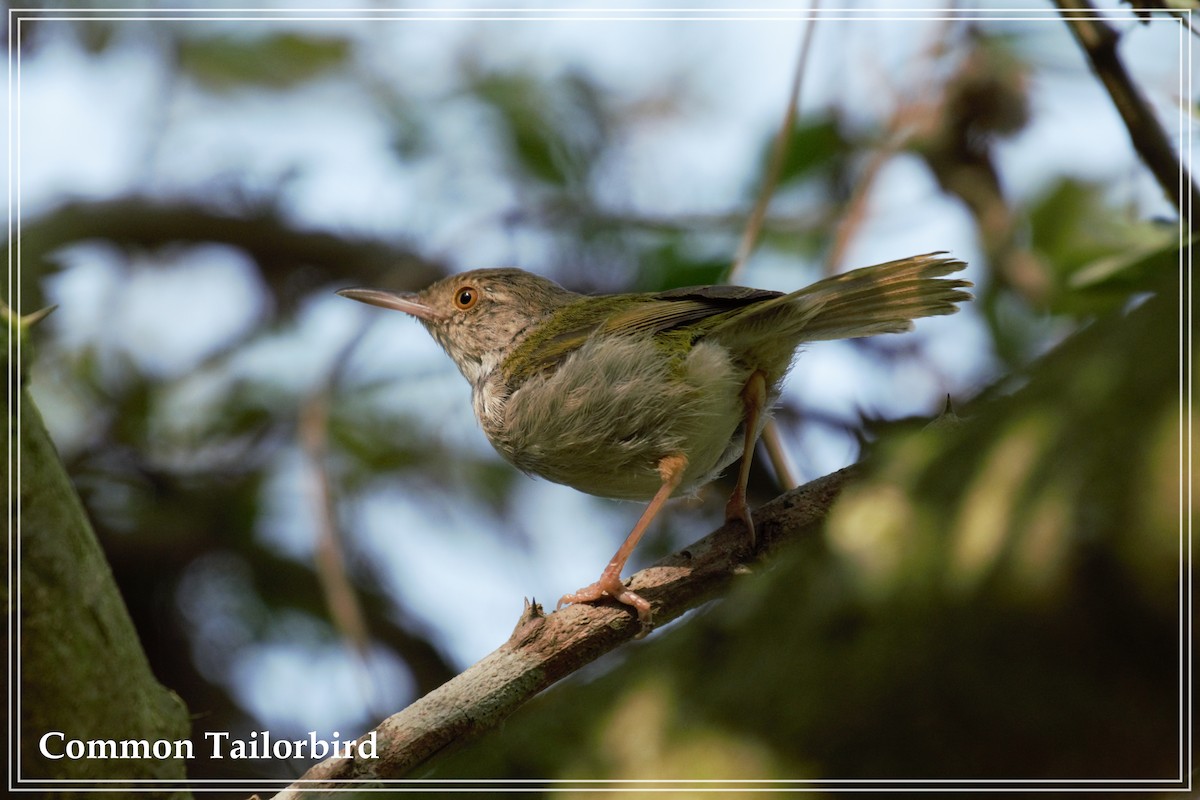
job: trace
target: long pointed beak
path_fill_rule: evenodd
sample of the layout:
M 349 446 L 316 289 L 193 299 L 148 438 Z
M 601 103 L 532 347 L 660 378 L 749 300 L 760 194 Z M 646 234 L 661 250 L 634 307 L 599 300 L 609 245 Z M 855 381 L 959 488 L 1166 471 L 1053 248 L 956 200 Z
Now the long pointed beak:
M 364 303 L 380 307 L 404 312 L 423 320 L 432 321 L 438 316 L 432 308 L 420 302 L 419 297 L 416 293 L 395 293 L 377 289 L 359 288 L 351 288 L 337 291 L 338 295 Z

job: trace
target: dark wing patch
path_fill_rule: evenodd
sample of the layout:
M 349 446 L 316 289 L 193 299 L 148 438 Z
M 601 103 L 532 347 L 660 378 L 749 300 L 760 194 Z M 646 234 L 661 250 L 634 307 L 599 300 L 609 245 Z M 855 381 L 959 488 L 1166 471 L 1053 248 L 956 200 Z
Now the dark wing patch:
M 769 299 L 783 295 L 779 292 L 732 285 L 704 286 L 683 287 L 655 294 L 653 298 L 663 300 L 692 300 L 737 306 Z
M 619 333 L 654 332 L 664 331 L 748 305 L 779 297 L 782 293 L 737 286 L 718 285 L 680 288 L 648 296 L 645 300 L 615 314 L 608 319 L 603 328 L 606 332 Z

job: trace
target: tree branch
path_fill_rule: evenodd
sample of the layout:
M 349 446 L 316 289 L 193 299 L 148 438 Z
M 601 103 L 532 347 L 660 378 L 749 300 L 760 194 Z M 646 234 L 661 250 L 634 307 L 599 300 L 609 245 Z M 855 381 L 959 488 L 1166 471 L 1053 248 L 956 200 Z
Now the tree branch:
M 1093 70 L 1106 88 L 1123 120 L 1136 150 L 1183 218 L 1192 225 L 1190 213 L 1200 199 L 1200 194 L 1178 158 L 1164 129 L 1126 70 L 1117 50 L 1119 35 L 1113 28 L 1095 16 L 1097 12 L 1088 0 L 1055 0 L 1064 20 L 1089 59 Z
M 99 543 L 24 382 L 30 361 L 28 329 L 44 314 L 37 312 L 19 320 L 4 303 L 0 303 L 0 320 L 6 340 L 4 360 L 8 376 L 6 399 L 8 454 L 0 478 L 9 488 L 10 551 L 3 583 L 4 595 L 11 596 L 9 630 L 17 635 L 9 651 L 15 670 L 10 699 L 19 709 L 19 718 L 11 718 L 14 787 L 70 794 L 72 789 L 82 794 L 102 783 L 111 792 L 133 792 L 138 781 L 165 781 L 160 796 L 191 797 L 186 791 L 171 792 L 186 776 L 184 758 L 50 758 L 42 753 L 42 735 L 61 730 L 80 740 L 179 740 L 188 738 L 190 723 L 182 700 L 156 680 Z M 49 738 L 49 749 L 62 751 L 62 739 Z
M 294 301 L 327 281 L 352 279 L 392 288 L 420 288 L 448 273 L 446 266 L 427 259 L 409 248 L 377 239 L 317 231 L 298 230 L 278 212 L 268 207 L 235 212 L 194 200 L 166 200 L 132 195 L 108 200 L 71 202 L 24 224 L 20 232 L 23 306 L 36 306 L 46 257 L 58 248 L 90 240 L 103 241 L 126 250 L 151 250 L 177 244 L 223 243 L 242 250 L 257 263 L 265 281 L 276 288 L 277 301 Z
M 429 766 L 453 747 L 498 726 L 510 714 L 537 693 L 636 636 L 641 626 L 626 606 L 577 604 L 544 616 L 539 604 L 530 602 L 508 642 L 441 687 L 384 721 L 373 732 L 377 746 L 376 758 L 331 758 L 310 768 L 301 779 L 275 797 L 279 800 L 299 798 L 305 790 L 330 788 L 342 781 L 378 781 L 399 778 Z M 736 575 L 750 571 L 752 563 L 765 563 L 785 545 L 805 539 L 822 522 L 842 488 L 859 469 L 849 467 L 813 481 L 773 500 L 754 514 L 761 548 L 757 554 L 747 553 L 743 528 L 728 525 L 632 576 L 630 586 L 652 603 L 656 621 L 661 625 L 725 592 Z

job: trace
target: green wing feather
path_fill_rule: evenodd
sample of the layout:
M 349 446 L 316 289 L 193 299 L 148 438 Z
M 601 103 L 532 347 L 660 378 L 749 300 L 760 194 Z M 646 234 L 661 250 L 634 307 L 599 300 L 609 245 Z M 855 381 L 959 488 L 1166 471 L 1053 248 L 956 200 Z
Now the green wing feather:
M 619 334 L 632 333 L 657 333 L 702 320 L 781 296 L 782 293 L 737 286 L 702 286 L 677 289 L 660 293 L 638 296 L 639 301 L 614 314 L 605 321 L 602 329 L 607 333 Z
M 618 335 L 656 334 L 733 312 L 748 305 L 779 297 L 782 293 L 737 286 L 704 286 L 681 288 L 659 293 L 633 294 L 582 298 L 560 309 L 521 343 L 505 361 L 504 366 L 510 385 L 515 385 L 558 363 L 585 343 L 593 334 Z

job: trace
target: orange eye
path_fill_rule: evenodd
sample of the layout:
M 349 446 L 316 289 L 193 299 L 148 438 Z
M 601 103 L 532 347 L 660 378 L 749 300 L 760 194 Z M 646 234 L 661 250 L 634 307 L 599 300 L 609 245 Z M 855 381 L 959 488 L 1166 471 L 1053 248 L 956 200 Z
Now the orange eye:
M 475 288 L 470 286 L 462 286 L 457 292 L 454 299 L 455 306 L 461 310 L 467 310 L 473 307 L 477 303 L 479 294 Z

